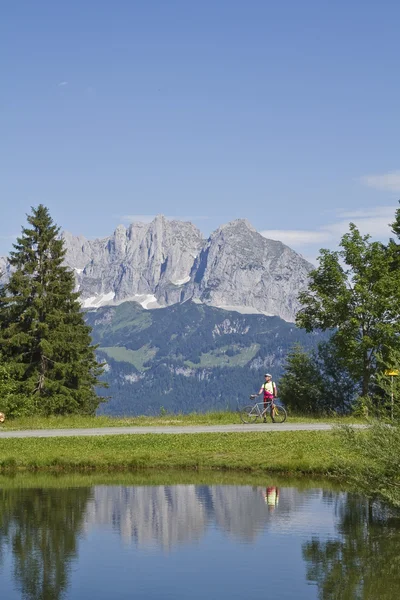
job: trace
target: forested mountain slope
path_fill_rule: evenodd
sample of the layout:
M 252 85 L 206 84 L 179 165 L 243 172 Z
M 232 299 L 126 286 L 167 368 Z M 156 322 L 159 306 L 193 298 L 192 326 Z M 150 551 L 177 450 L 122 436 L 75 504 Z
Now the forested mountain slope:
M 310 335 L 277 317 L 251 314 L 242 314 L 188 301 L 165 308 L 149 311 L 144 309 L 136 302 L 126 302 L 116 306 L 103 307 L 86 313 L 87 322 L 93 327 L 93 339 L 99 346 L 97 355 L 107 363 L 104 379 L 111 385 L 104 393 L 112 399 L 100 407 L 101 413 L 122 415 L 145 414 L 156 414 L 163 410 L 178 412 L 217 410 L 236 407 L 237 403 L 244 403 L 251 392 L 258 391 L 265 371 L 271 372 L 275 380 L 279 379 L 287 352 L 296 341 L 307 347 L 315 346 L 322 338 L 318 335 Z

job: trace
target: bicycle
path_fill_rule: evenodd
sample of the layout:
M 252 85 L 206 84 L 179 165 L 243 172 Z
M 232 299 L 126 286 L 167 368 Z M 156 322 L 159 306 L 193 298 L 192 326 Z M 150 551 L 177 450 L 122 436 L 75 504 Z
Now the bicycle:
M 275 403 L 274 399 L 270 399 L 264 407 L 264 402 L 257 402 L 253 405 L 247 405 L 240 409 L 239 408 L 239 413 L 241 421 L 246 424 L 254 423 L 258 419 L 264 419 L 268 413 L 270 416 L 273 423 L 283 423 L 287 417 L 287 413 L 284 407 Z M 257 396 L 257 394 L 252 394 L 249 399 L 254 400 Z

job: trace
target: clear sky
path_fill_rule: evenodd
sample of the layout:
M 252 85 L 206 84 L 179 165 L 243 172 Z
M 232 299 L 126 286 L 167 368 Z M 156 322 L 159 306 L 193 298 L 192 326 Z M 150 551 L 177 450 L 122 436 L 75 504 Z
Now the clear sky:
M 3 0 L 0 23 L 0 254 L 6 254 L 32 205 L 47 204 L 55 221 L 70 232 L 93 237 L 109 235 L 118 224 L 159 214 L 192 221 L 206 234 L 231 219 L 243 217 L 271 237 L 281 239 L 308 257 L 314 257 L 320 248 L 333 246 L 351 219 L 378 237 L 386 237 L 400 194 L 400 46 L 399 42 L 400 2 L 391 0 L 112 0 Z

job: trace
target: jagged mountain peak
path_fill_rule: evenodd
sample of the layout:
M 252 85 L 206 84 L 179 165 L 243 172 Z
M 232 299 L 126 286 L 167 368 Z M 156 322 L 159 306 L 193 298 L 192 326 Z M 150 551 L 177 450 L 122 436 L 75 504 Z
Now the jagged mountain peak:
M 297 295 L 308 285 L 308 274 L 313 267 L 298 254 L 280 242 L 266 239 L 245 219 L 237 219 L 217 228 L 206 241 L 195 225 L 188 221 L 171 220 L 160 213 L 150 223 L 134 222 L 127 226 L 120 224 L 109 237 L 98 239 L 86 239 L 83 235 L 75 236 L 68 232 L 63 233 L 66 249 L 65 263 L 75 271 L 78 288 L 85 307 L 95 307 L 105 304 L 117 304 L 126 300 L 135 300 L 147 308 L 154 308 L 183 302 L 190 299 L 207 305 L 237 310 L 278 316 L 288 321 L 294 321 L 299 305 Z
M 248 220 L 243 218 L 239 218 L 231 221 L 227 223 L 220 226 L 212 235 L 214 235 L 222 231 L 227 232 L 241 233 L 246 234 L 250 232 L 257 233 L 256 229 L 252 225 Z
M 288 321 L 294 321 L 296 313 L 300 306 L 297 299 L 300 291 L 306 288 L 308 281 L 308 274 L 313 266 L 291 249 L 280 242 L 266 239 L 244 219 L 238 219 L 218 228 L 208 239 L 194 265 L 190 281 L 183 292 L 182 299 L 186 300 L 190 298 L 214 306 L 230 310 L 238 310 L 244 313 L 252 312 L 278 316 Z

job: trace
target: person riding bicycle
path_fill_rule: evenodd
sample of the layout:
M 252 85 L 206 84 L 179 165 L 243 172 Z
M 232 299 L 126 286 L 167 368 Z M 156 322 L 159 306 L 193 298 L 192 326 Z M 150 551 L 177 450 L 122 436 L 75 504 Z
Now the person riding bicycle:
M 276 385 L 272 380 L 272 375 L 268 373 L 264 375 L 265 380 L 260 389 L 258 395 L 264 394 L 264 410 L 267 406 L 267 404 L 277 397 L 277 389 Z M 264 422 L 267 420 L 264 414 Z

